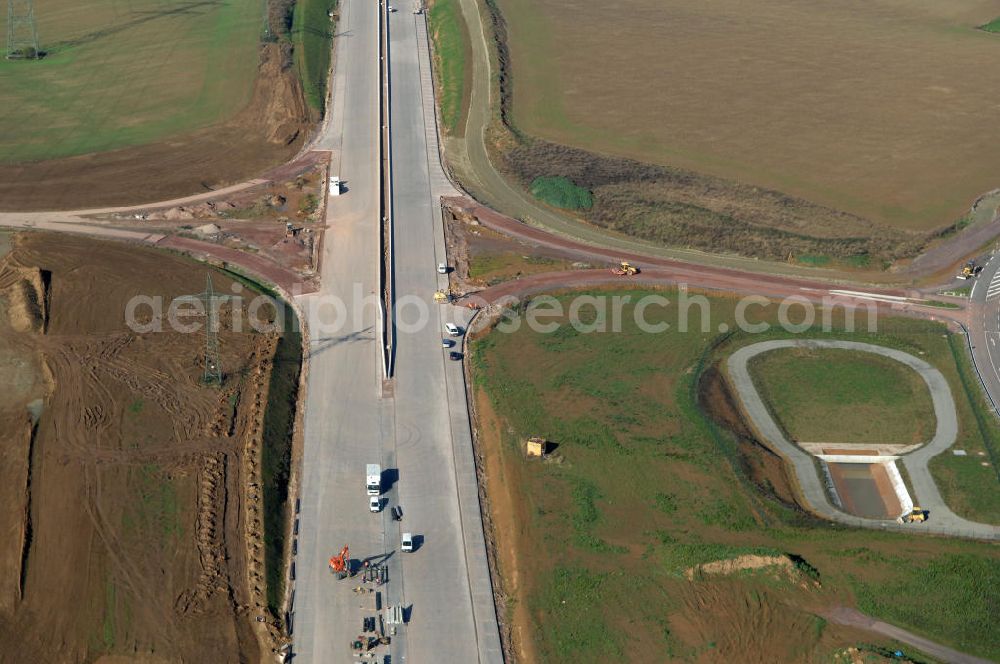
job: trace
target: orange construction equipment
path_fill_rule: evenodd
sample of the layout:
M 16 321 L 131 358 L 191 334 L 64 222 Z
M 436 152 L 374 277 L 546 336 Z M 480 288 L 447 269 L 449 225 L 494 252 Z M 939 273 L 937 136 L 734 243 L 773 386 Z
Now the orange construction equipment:
M 618 276 L 631 276 L 639 273 L 639 268 L 630 264 L 628 261 L 621 261 L 618 267 L 611 268 L 612 273 Z
M 333 556 L 329 559 L 329 564 L 331 571 L 339 576 L 339 578 L 344 578 L 349 572 L 349 549 L 347 545 L 345 545 L 339 555 Z

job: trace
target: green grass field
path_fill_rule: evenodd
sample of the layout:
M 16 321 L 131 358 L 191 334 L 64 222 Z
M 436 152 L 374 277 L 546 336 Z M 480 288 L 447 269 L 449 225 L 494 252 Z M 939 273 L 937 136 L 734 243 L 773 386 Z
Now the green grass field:
M 1000 33 L 1000 18 L 997 18 L 981 26 L 980 26 L 982 30 L 993 33 Z
M 835 349 L 788 349 L 762 354 L 753 360 L 751 371 L 762 396 L 792 440 L 799 442 L 906 444 L 928 442 L 933 435 L 936 423 L 929 391 L 917 373 L 899 362 L 873 354 Z
M 258 48 L 262 25 L 261 3 L 256 0 L 233 0 L 225 3 L 137 0 L 125 4 L 115 3 L 82 4 L 58 0 L 35 5 L 40 47 L 49 54 L 39 61 L 0 61 L 0 82 L 4 103 L 0 116 L 0 162 L 49 159 L 148 143 L 228 119 L 248 104 L 258 66 Z M 1 13 L 0 25 L 6 26 L 6 12 Z
M 295 60 L 303 86 L 305 96 L 310 108 L 315 112 L 322 113 L 325 104 L 327 84 L 331 58 L 331 43 L 334 25 L 328 15 L 338 4 L 338 0 L 297 0 L 293 14 L 292 37 L 295 50 Z
M 885 0 L 857 5 L 726 0 L 695 5 L 677 0 L 629 0 L 617 3 L 567 3 L 560 0 L 496 0 L 507 24 L 513 91 L 513 121 L 524 134 L 597 153 L 690 170 L 778 191 L 897 228 L 924 231 L 956 222 L 978 195 L 995 188 L 1000 155 L 984 146 L 984 138 L 995 135 L 992 119 L 963 109 L 992 106 L 995 79 L 1000 73 L 1000 40 L 976 28 L 991 29 L 997 8 L 974 0 L 924 4 Z M 829 224 L 824 233 L 838 237 L 837 224 Z
M 467 29 L 458 0 L 432 0 L 428 9 L 429 31 L 434 44 L 434 61 L 436 82 L 438 87 L 438 95 L 437 100 L 440 111 L 440 120 L 445 132 L 459 136 L 462 132 L 461 123 L 464 117 L 469 91 L 470 61 L 470 49 Z
M 992 627 L 992 589 L 1000 582 L 998 551 L 990 545 L 849 529 L 814 520 L 776 499 L 766 483 L 750 477 L 735 437 L 704 412 L 702 390 L 704 377 L 737 346 L 788 333 L 722 335 L 677 331 L 677 309 L 648 308 L 647 321 L 672 324 L 665 334 L 642 333 L 633 322 L 633 304 L 624 304 L 620 333 L 581 333 L 565 323 L 565 317 L 548 318 L 565 324 L 546 335 L 521 326 L 515 333 L 495 331 L 473 342 L 470 358 L 475 384 L 499 419 L 480 426 L 480 434 L 499 450 L 486 449 L 487 460 L 499 455 L 502 471 L 489 498 L 494 511 L 509 500 L 515 526 L 495 531 L 497 550 L 516 557 L 519 594 L 509 608 L 515 631 L 541 662 L 598 662 L 618 658 L 726 661 L 726 641 L 735 630 L 749 639 L 733 648 L 751 648 L 760 661 L 831 661 L 830 645 L 793 607 L 850 603 L 927 637 L 985 657 L 1000 658 L 1000 635 Z M 693 564 L 751 553 L 768 555 L 779 551 L 799 555 L 815 569 L 823 587 L 811 589 L 748 573 L 704 584 L 684 581 L 682 572 Z M 937 365 L 952 382 L 959 376 L 942 326 L 922 321 L 882 318 L 879 334 L 854 334 L 850 338 L 906 349 Z M 525 436 L 540 435 L 558 444 L 551 462 L 528 461 L 521 452 Z M 957 385 L 956 397 L 962 417 L 961 445 L 983 445 L 970 405 Z M 733 322 L 733 299 L 712 299 L 712 326 Z M 995 474 L 989 486 L 980 477 L 974 490 L 998 492 Z M 757 622 L 741 623 L 743 605 Z M 845 334 L 817 332 L 816 337 L 847 338 Z M 501 565 L 500 578 L 510 580 L 512 570 Z M 762 320 L 773 320 L 773 309 L 761 313 Z M 661 292 L 674 301 L 676 292 Z

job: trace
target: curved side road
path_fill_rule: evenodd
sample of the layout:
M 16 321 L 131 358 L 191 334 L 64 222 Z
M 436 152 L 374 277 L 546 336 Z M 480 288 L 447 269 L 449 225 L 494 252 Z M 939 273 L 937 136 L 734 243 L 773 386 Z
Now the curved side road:
M 728 374 L 753 428 L 774 449 L 783 455 L 794 469 L 801 492 L 809 508 L 822 517 L 848 525 L 869 528 L 930 533 L 978 539 L 1000 540 L 1000 527 L 969 521 L 954 514 L 944 502 L 930 473 L 928 463 L 931 458 L 945 451 L 956 439 L 958 427 L 955 405 L 947 381 L 936 368 L 908 353 L 876 345 L 855 342 L 820 340 L 775 340 L 748 345 L 734 352 L 727 361 Z M 749 360 L 763 353 L 785 348 L 831 348 L 876 353 L 900 362 L 913 369 L 922 377 L 931 393 L 937 424 L 935 434 L 930 442 L 916 451 L 901 457 L 908 473 L 919 505 L 930 512 L 930 518 L 924 523 L 901 524 L 852 516 L 835 509 L 830 502 L 816 469 L 814 457 L 789 441 L 771 415 L 759 394 L 748 369 Z
M 510 182 L 493 164 L 488 147 L 496 138 L 491 134 L 499 112 L 496 61 L 490 28 L 491 17 L 479 0 L 458 0 L 469 31 L 472 73 L 469 106 L 463 136 L 447 138 L 445 147 L 450 169 L 476 199 L 498 211 L 514 216 L 531 225 L 543 228 L 557 235 L 618 251 L 634 252 L 650 256 L 772 274 L 821 276 L 825 278 L 852 277 L 829 270 L 800 267 L 732 255 L 720 255 L 692 249 L 671 248 L 591 225 L 542 205 L 517 183 Z M 911 265 L 893 274 L 885 273 L 865 275 L 881 283 L 909 283 L 915 278 L 950 270 L 964 258 L 1000 234 L 1000 217 L 993 222 L 965 230 L 916 258 Z

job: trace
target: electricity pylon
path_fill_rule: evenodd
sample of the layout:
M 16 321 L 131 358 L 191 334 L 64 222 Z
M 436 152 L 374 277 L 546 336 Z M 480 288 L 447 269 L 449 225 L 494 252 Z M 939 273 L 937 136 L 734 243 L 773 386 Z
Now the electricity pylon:
M 8 0 L 7 33 L 7 46 L 6 55 L 7 59 L 24 58 L 34 59 L 39 57 L 37 29 L 33 9 L 33 0 Z
M 178 297 L 177 301 L 187 301 L 198 300 L 205 303 L 206 311 L 206 329 L 203 382 L 209 385 L 214 384 L 221 385 L 223 377 L 219 354 L 217 308 L 215 304 L 230 300 L 230 295 L 218 295 L 214 294 L 210 273 L 206 277 L 206 290 L 202 293 Z

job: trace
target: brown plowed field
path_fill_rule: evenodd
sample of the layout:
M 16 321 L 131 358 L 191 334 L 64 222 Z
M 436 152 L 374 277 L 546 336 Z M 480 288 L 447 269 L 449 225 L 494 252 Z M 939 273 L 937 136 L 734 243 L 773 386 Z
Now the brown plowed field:
M 1000 38 L 975 28 L 1000 15 L 1000 4 L 992 0 L 916 3 L 891 0 L 867 3 L 819 3 L 796 0 L 696 3 L 667 0 L 628 0 L 621 2 L 568 2 L 564 0 L 499 0 L 509 46 L 513 122 L 523 133 L 565 145 L 686 169 L 774 190 L 873 220 L 869 228 L 848 229 L 851 219 L 829 217 L 821 222 L 815 209 L 803 217 L 807 233 L 875 233 L 877 225 L 924 231 L 950 224 L 967 212 L 975 197 L 996 187 L 1000 155 L 982 146 L 996 136 L 994 87 L 1000 72 Z M 710 206 L 712 195 L 703 195 L 701 206 Z
M 125 325 L 123 311 L 133 295 L 173 297 L 204 291 L 205 272 L 186 259 L 134 246 L 44 234 L 16 235 L 11 252 L 0 261 L 0 379 L 5 387 L 0 405 L 0 499 L 0 658 L 5 662 L 54 662 L 115 661 L 115 655 L 129 655 L 131 661 L 257 662 L 272 645 L 273 627 L 258 628 L 260 593 L 249 588 L 248 575 L 256 575 L 259 563 L 248 555 L 246 514 L 258 509 L 244 491 L 260 445 L 256 444 L 276 341 L 275 335 L 233 331 L 224 304 L 220 334 L 221 361 L 228 378 L 221 389 L 200 384 L 204 335 L 173 332 L 135 334 Z M 232 283 L 217 273 L 214 288 L 227 294 Z

